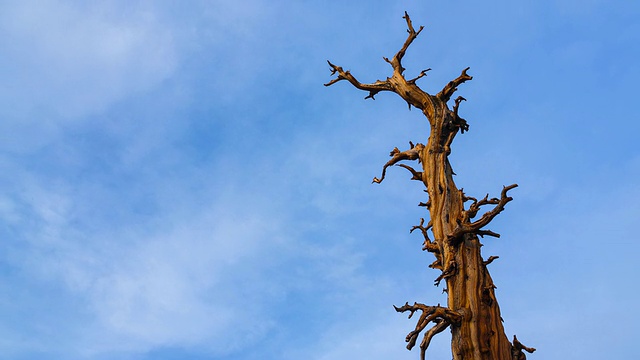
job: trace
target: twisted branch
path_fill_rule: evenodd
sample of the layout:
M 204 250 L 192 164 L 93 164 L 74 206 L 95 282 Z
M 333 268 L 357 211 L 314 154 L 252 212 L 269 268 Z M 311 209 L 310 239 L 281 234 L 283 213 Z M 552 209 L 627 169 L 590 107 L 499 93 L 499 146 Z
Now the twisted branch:
M 409 311 L 410 313 L 408 317 L 410 319 L 416 311 L 420 310 L 422 313 L 416 325 L 415 329 L 408 334 L 405 339 L 407 343 L 407 349 L 411 350 L 415 345 L 419 334 L 426 328 L 432 321 L 435 325 L 426 332 L 420 346 L 421 352 L 421 359 L 425 359 L 425 352 L 429 345 L 431 340 L 436 334 L 441 332 L 450 325 L 456 325 L 460 323 L 462 319 L 462 315 L 448 308 L 439 306 L 428 306 L 423 304 L 415 303 L 412 306 L 407 303 L 401 307 L 394 306 L 395 310 L 403 313 Z
M 486 230 L 481 230 L 481 228 L 485 226 L 495 218 L 498 214 L 504 210 L 504 206 L 514 198 L 506 195 L 508 191 L 518 186 L 516 183 L 502 188 L 501 199 L 495 199 L 487 200 L 488 196 L 480 201 L 476 202 L 470 206 L 470 210 L 466 212 L 471 214 L 467 217 L 471 219 L 471 215 L 475 215 L 479 206 L 489 204 L 495 204 L 496 206 L 491 210 L 482 215 L 482 217 L 476 221 L 470 223 L 466 222 L 464 223 L 460 221 L 454 230 L 447 236 L 447 240 L 451 243 L 460 242 L 463 235 L 473 233 L 482 236 L 487 235 L 499 237 L 499 234 Z
M 440 276 L 439 276 L 435 279 L 434 284 L 435 286 L 439 286 L 440 282 L 444 279 L 446 279 L 454 275 L 455 275 L 457 268 L 457 264 L 454 260 L 450 260 L 445 268 L 442 272 Z
M 361 90 L 369 91 L 369 95 L 364 98 L 366 99 L 370 98 L 375 100 L 374 96 L 381 91 L 393 91 L 392 85 L 390 84 L 388 80 L 384 81 L 378 80 L 374 83 L 369 84 L 361 83 L 348 71 L 344 71 L 342 67 L 333 64 L 329 61 L 327 61 L 331 69 L 331 75 L 339 74 L 336 78 L 323 85 L 325 86 L 329 86 L 342 80 L 346 80 L 350 82 L 353 86 Z
M 430 239 L 427 232 L 432 226 L 431 220 L 424 228 L 424 218 L 421 218 L 420 225 L 414 226 L 410 229 L 410 233 L 417 229 L 420 229 L 422 233 L 425 240 L 424 241 L 422 251 L 426 250 L 433 253 L 440 253 L 441 251 L 439 245 L 435 242 Z
M 450 324 L 445 321 L 439 321 L 430 329 L 426 331 L 420 346 L 421 351 L 420 358 L 421 360 L 425 360 L 425 356 L 426 350 L 430 344 L 431 339 L 437 334 L 441 332 L 447 328 Z
M 387 78 L 384 81 L 380 80 L 370 84 L 365 84 L 358 81 L 349 71 L 345 71 L 341 67 L 328 62 L 330 66 L 332 75 L 338 74 L 336 78 L 325 84 L 326 87 L 342 80 L 348 80 L 352 85 L 361 90 L 370 92 L 364 99 L 372 98 L 381 91 L 390 91 L 394 92 L 404 99 L 409 104 L 409 109 L 413 106 L 422 110 L 430 103 L 430 95 L 418 87 L 415 83 L 419 78 L 426 76 L 426 72 L 431 69 L 424 70 L 415 78 L 408 81 L 405 79 L 403 73 L 405 69 L 402 66 L 401 61 L 410 45 L 424 28 L 422 26 L 416 31 L 413 26 L 409 16 L 405 11 L 404 19 L 406 20 L 409 34 L 402 47 L 391 59 L 384 57 L 382 58 L 391 65 L 393 69 L 393 74 L 391 78 Z
M 396 164 L 396 166 L 402 167 L 408 170 L 412 173 L 412 177 L 411 180 L 415 180 L 422 181 L 423 179 L 422 174 L 424 173 L 420 172 L 405 164 Z
M 413 143 L 410 142 L 411 149 L 402 152 L 396 147 L 389 153 L 392 159 L 387 162 L 383 167 L 381 178 L 374 177 L 372 183 L 381 183 L 384 179 L 386 175 L 386 169 L 390 166 L 394 165 L 400 161 L 405 160 L 420 160 L 420 154 L 424 148 L 424 144 L 419 143 L 414 146 Z M 418 180 L 422 180 L 421 176 Z M 413 169 L 412 173 L 416 171 Z
M 488 198 L 489 194 L 487 194 L 483 199 L 479 200 L 475 198 L 471 197 L 465 197 L 465 201 L 469 200 L 473 201 L 466 213 L 468 219 L 471 219 L 475 217 L 481 206 L 488 205 L 497 205 L 500 201 L 500 199 L 494 198 L 490 199 Z

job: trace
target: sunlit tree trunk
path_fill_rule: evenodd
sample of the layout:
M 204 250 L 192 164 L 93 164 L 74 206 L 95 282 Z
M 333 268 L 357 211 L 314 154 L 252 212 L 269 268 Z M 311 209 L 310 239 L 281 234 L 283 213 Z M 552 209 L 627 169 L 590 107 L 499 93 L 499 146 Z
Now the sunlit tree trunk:
M 460 84 L 472 79 L 467 73 L 468 68 L 435 95 L 428 94 L 416 85 L 416 81 L 425 76 L 429 69 L 421 71 L 415 78 L 406 80 L 401 62 L 405 52 L 424 27 L 414 30 L 410 17 L 405 13 L 409 34 L 404 44 L 392 59 L 384 58 L 393 68 L 393 76 L 371 83 L 361 83 L 348 71 L 339 66 L 329 63 L 334 78 L 326 86 L 345 80 L 357 88 L 368 92 L 367 98 L 372 98 L 380 92 L 387 91 L 394 92 L 405 100 L 409 106 L 421 110 L 430 123 L 430 133 L 426 144 L 409 142 L 410 148 L 404 151 L 394 148 L 390 155 L 391 159 L 384 165 L 381 177 L 372 179 L 378 184 L 384 180 L 387 168 L 394 165 L 400 166 L 410 171 L 413 180 L 421 181 L 427 189 L 428 200 L 420 204 L 428 209 L 431 220 L 426 225 L 423 218 L 411 231 L 420 230 L 424 238 L 423 250 L 429 251 L 436 257 L 430 267 L 439 270 L 441 274 L 434 280 L 438 286 L 444 281 L 448 299 L 447 306 L 430 306 L 419 303 L 408 304 L 396 308 L 397 312 L 421 313 L 416 326 L 406 337 L 407 348 L 412 349 L 417 342 L 419 334 L 424 333 L 420 345 L 422 360 L 433 336 L 450 327 L 452 335 L 452 355 L 455 360 L 519 360 L 526 359 L 523 350 L 532 353 L 535 349 L 523 346 L 514 335 L 513 342 L 508 340 L 503 327 L 498 304 L 494 292 L 495 287 L 487 268 L 488 264 L 498 257 L 492 256 L 485 260 L 481 254 L 481 244 L 479 238 L 486 236 L 499 237 L 499 234 L 485 228 L 504 208 L 513 199 L 507 194 L 516 184 L 503 187 L 499 198 L 475 198 L 465 195 L 462 189 L 458 189 L 453 179 L 454 174 L 448 159 L 454 137 L 459 133 L 463 133 L 469 129 L 467 122 L 459 116 L 458 109 L 464 98 L 457 97 L 451 110 L 448 103 Z M 421 171 L 399 161 L 416 160 L 422 165 Z M 482 206 L 494 206 L 481 216 L 477 216 Z

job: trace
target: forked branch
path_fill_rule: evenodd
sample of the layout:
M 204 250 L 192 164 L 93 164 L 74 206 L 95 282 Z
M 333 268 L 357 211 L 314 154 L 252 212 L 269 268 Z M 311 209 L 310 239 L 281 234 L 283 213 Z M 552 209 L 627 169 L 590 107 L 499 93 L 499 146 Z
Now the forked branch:
M 426 331 L 420 346 L 421 351 L 420 358 L 421 360 L 425 360 L 425 356 L 426 350 L 430 344 L 433 337 L 437 334 L 445 330 L 450 324 L 445 321 L 439 321 L 433 327 Z
M 391 64 L 395 72 L 396 72 L 400 75 L 402 75 L 405 69 L 401 66 L 401 61 L 410 45 L 424 28 L 422 25 L 416 32 L 413 26 L 410 18 L 406 10 L 403 18 L 406 20 L 408 29 L 407 30 L 408 34 L 409 34 L 402 47 L 394 56 L 391 60 L 385 57 L 384 60 Z M 418 78 L 427 74 L 425 69 Z M 416 77 L 413 81 L 415 84 Z
M 407 349 L 411 350 L 415 345 L 419 335 L 432 321 L 435 325 L 425 332 L 423 340 L 420 345 L 421 353 L 421 359 L 424 360 L 426 351 L 433 336 L 441 332 L 450 325 L 458 325 L 463 317 L 458 313 L 448 308 L 439 306 L 429 306 L 418 303 L 411 305 L 407 303 L 401 307 L 393 306 L 397 312 L 410 312 L 409 317 L 410 319 L 416 311 L 420 310 L 422 313 L 416 325 L 415 330 L 411 331 L 406 337 Z
M 489 199 L 487 194 L 483 199 L 479 200 L 475 198 L 469 197 L 465 197 L 465 200 L 471 200 L 473 201 L 466 213 L 468 219 L 472 219 L 476 216 L 478 211 L 479 211 L 481 206 L 488 205 L 495 205 L 499 203 L 500 199 L 495 198 Z
M 405 160 L 420 160 L 420 154 L 424 148 L 424 144 L 418 143 L 414 146 L 410 141 L 411 149 L 402 152 L 396 147 L 389 153 L 392 159 L 387 162 L 383 167 L 381 178 L 374 177 L 372 183 L 381 183 L 384 179 L 386 175 L 386 169 L 390 166 L 394 165 L 400 161 Z
M 431 240 L 428 235 L 428 231 L 432 226 L 431 220 L 425 228 L 424 223 L 424 218 L 421 218 L 420 224 L 411 228 L 410 233 L 417 229 L 420 229 L 424 237 L 424 241 L 422 251 L 426 250 L 430 252 L 439 254 L 441 252 L 440 248 L 437 243 Z
M 481 218 L 474 222 L 459 222 L 455 229 L 447 237 L 447 239 L 450 243 L 455 242 L 460 242 L 464 234 L 474 233 L 481 236 L 487 235 L 499 237 L 499 235 L 488 230 L 482 230 L 482 228 L 491 222 L 499 213 L 503 211 L 506 204 L 514 199 L 506 194 L 508 191 L 518 186 L 516 183 L 503 188 L 500 199 L 495 199 L 487 200 L 488 196 L 480 201 L 475 202 L 470 206 L 470 212 L 473 207 L 473 215 L 481 205 L 492 204 L 496 205 L 493 209 L 483 214 Z
M 402 66 L 401 62 L 408 48 L 423 29 L 422 25 L 416 32 L 413 26 L 409 16 L 405 11 L 404 19 L 406 20 L 408 29 L 408 36 L 402 47 L 391 59 L 384 57 L 382 58 L 391 65 L 393 69 L 393 74 L 391 78 L 387 78 L 383 81 L 379 80 L 373 83 L 367 84 L 359 82 L 348 70 L 346 71 L 341 67 L 328 62 L 330 66 L 332 75 L 338 74 L 336 78 L 325 84 L 326 87 L 342 80 L 348 80 L 352 85 L 361 90 L 370 92 L 364 99 L 373 98 L 378 93 L 382 91 L 393 91 L 407 101 L 410 110 L 412 106 L 424 110 L 426 104 L 431 96 L 418 87 L 415 83 L 419 78 L 426 76 L 426 72 L 431 69 L 423 70 L 417 77 L 408 81 L 405 79 L 403 73 L 405 69 Z

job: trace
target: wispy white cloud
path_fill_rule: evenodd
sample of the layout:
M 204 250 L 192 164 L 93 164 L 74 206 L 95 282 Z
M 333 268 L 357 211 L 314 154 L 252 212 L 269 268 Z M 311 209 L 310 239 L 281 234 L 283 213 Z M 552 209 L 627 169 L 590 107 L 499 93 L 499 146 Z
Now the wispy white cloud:
M 272 284 L 255 273 L 272 262 L 261 260 L 261 254 L 279 253 L 278 246 L 284 240 L 279 216 L 257 209 L 255 202 L 252 212 L 246 214 L 244 206 L 238 206 L 239 196 L 234 196 L 231 202 L 224 201 L 201 209 L 185 218 L 173 213 L 159 214 L 162 218 L 157 227 L 141 230 L 132 224 L 117 228 L 101 228 L 99 234 L 75 229 L 73 211 L 82 200 L 69 193 L 33 188 L 25 196 L 31 203 L 30 212 L 21 214 L 28 220 L 40 223 L 30 231 L 30 245 L 21 247 L 22 255 L 13 265 L 45 281 L 62 284 L 70 295 L 82 299 L 86 307 L 81 312 L 90 314 L 91 323 L 85 324 L 84 345 L 76 344 L 76 350 L 88 353 L 129 350 L 145 352 L 156 346 L 185 346 L 195 344 L 208 347 L 218 353 L 223 353 L 254 337 L 262 335 L 272 322 L 262 310 L 278 292 L 273 293 Z
M 133 205 L 137 199 L 124 197 L 115 203 L 94 202 L 101 199 L 119 196 L 121 189 L 95 184 L 57 182 L 53 184 L 23 173 L 18 177 L 29 180 L 17 188 L 14 196 L 5 198 L 2 209 L 13 221 L 9 226 L 18 228 L 30 221 L 33 225 L 11 242 L 18 244 L 20 253 L 11 266 L 62 289 L 67 296 L 82 305 L 74 310 L 64 309 L 54 302 L 51 306 L 67 312 L 69 317 L 84 316 L 83 333 L 67 345 L 82 356 L 96 356 L 107 353 L 128 352 L 143 353 L 159 347 L 181 347 L 194 346 L 213 354 L 225 354 L 248 344 L 259 342 L 283 320 L 282 302 L 290 298 L 316 297 L 325 304 L 341 304 L 361 295 L 371 284 L 372 279 L 363 275 L 364 252 L 356 250 L 358 244 L 344 236 L 321 244 L 300 237 L 311 232 L 304 226 L 295 225 L 296 215 L 282 207 L 284 188 L 293 185 L 288 179 L 278 185 L 278 172 L 265 173 L 260 180 L 265 184 L 248 182 L 238 164 L 225 160 L 216 166 L 193 172 L 187 177 L 142 172 L 143 181 L 153 183 L 157 207 L 152 218 L 139 217 Z M 49 352 L 55 344 L 36 341 L 32 345 Z M 206 182 L 202 174 L 232 173 Z M 322 316 L 319 308 L 308 313 L 311 318 Z M 262 194 L 264 186 L 271 186 L 272 193 Z M 78 325 L 71 325 L 67 332 L 79 331 Z M 273 164 L 261 164 L 266 168 L 283 168 Z M 107 219 L 111 216 L 118 220 L 115 224 Z
M 3 3 L 0 13 L 0 43 L 3 49 L 0 71 L 3 82 L 0 91 L 3 134 L 11 133 L 12 137 L 2 136 L 3 143 L 12 147 L 25 149 L 29 144 L 46 141 L 57 129 L 57 123 L 80 119 L 100 112 L 110 105 L 126 97 L 149 89 L 170 76 L 176 67 L 177 59 L 172 29 L 159 22 L 152 9 L 117 3 L 85 4 L 57 1 L 44 1 L 35 6 L 29 3 Z
M 259 260 L 259 253 L 278 252 L 270 238 L 279 238 L 277 220 L 272 217 L 260 219 L 258 214 L 243 215 L 229 204 L 220 204 L 222 208 L 169 228 L 169 233 L 155 234 L 134 240 L 138 244 L 130 248 L 124 246 L 116 256 L 121 260 L 107 266 L 108 270 L 106 274 L 96 276 L 95 283 L 87 290 L 100 327 L 112 334 L 114 342 L 108 345 L 117 348 L 123 341 L 138 350 L 149 350 L 156 346 L 194 345 L 207 346 L 219 353 L 231 350 L 255 336 L 260 336 L 270 325 L 270 318 L 260 311 L 269 301 L 268 289 L 252 288 L 258 279 L 247 279 L 249 266 L 256 271 L 266 265 Z

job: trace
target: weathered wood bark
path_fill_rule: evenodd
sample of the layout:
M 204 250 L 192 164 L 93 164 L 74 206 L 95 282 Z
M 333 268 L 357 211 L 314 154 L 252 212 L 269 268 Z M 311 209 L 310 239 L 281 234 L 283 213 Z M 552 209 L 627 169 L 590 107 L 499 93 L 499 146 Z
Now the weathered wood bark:
M 399 312 L 409 312 L 409 318 L 417 311 L 422 312 L 415 329 L 406 336 L 407 349 L 413 349 L 420 333 L 431 325 L 430 329 L 426 330 L 420 346 L 422 360 L 433 336 L 450 327 L 452 335 L 452 357 L 457 360 L 525 360 L 524 350 L 531 353 L 536 349 L 525 347 L 516 339 L 511 343 L 505 334 L 498 304 L 494 292 L 495 287 L 486 266 L 498 256 L 491 256 L 486 261 L 482 259 L 480 237 L 491 236 L 499 238 L 499 234 L 485 228 L 504 208 L 512 199 L 507 192 L 518 185 L 504 186 L 499 198 L 485 197 L 479 200 L 465 195 L 462 190 L 457 188 L 453 179 L 454 173 L 448 159 L 453 139 L 459 132 L 463 133 L 469 129 L 467 122 L 459 116 L 458 109 L 464 98 L 458 96 L 454 101 L 453 109 L 449 109 L 448 103 L 460 84 L 472 79 L 467 73 L 468 67 L 457 78 L 449 82 L 438 94 L 430 95 L 415 84 L 417 80 L 425 76 L 430 69 L 424 70 L 416 77 L 407 81 L 401 62 L 408 48 L 424 28 L 415 30 L 407 13 L 404 17 L 408 27 L 408 36 L 402 47 L 392 59 L 384 58 L 393 68 L 393 76 L 370 83 L 361 83 L 348 71 L 329 62 L 332 74 L 338 76 L 324 85 L 328 86 L 345 79 L 357 88 L 368 92 L 367 98 L 371 98 L 383 91 L 394 92 L 405 100 L 409 106 L 421 110 L 431 124 L 427 145 L 410 143 L 410 149 L 401 152 L 397 147 L 391 153 L 392 159 L 384 165 L 381 177 L 372 179 L 378 184 L 384 180 L 388 166 L 398 165 L 410 171 L 414 180 L 422 181 L 428 194 L 428 201 L 419 205 L 427 207 L 431 219 L 425 227 L 423 219 L 419 225 L 413 227 L 411 231 L 419 229 L 424 237 L 423 249 L 433 253 L 436 259 L 429 267 L 442 271 L 435 281 L 437 286 L 445 279 L 448 302 L 446 307 L 425 305 L 416 303 L 395 308 Z M 404 160 L 418 160 L 422 165 L 422 172 L 407 165 L 397 163 Z M 475 219 L 482 206 L 493 205 L 492 209 Z M 465 209 L 466 202 L 472 203 Z

